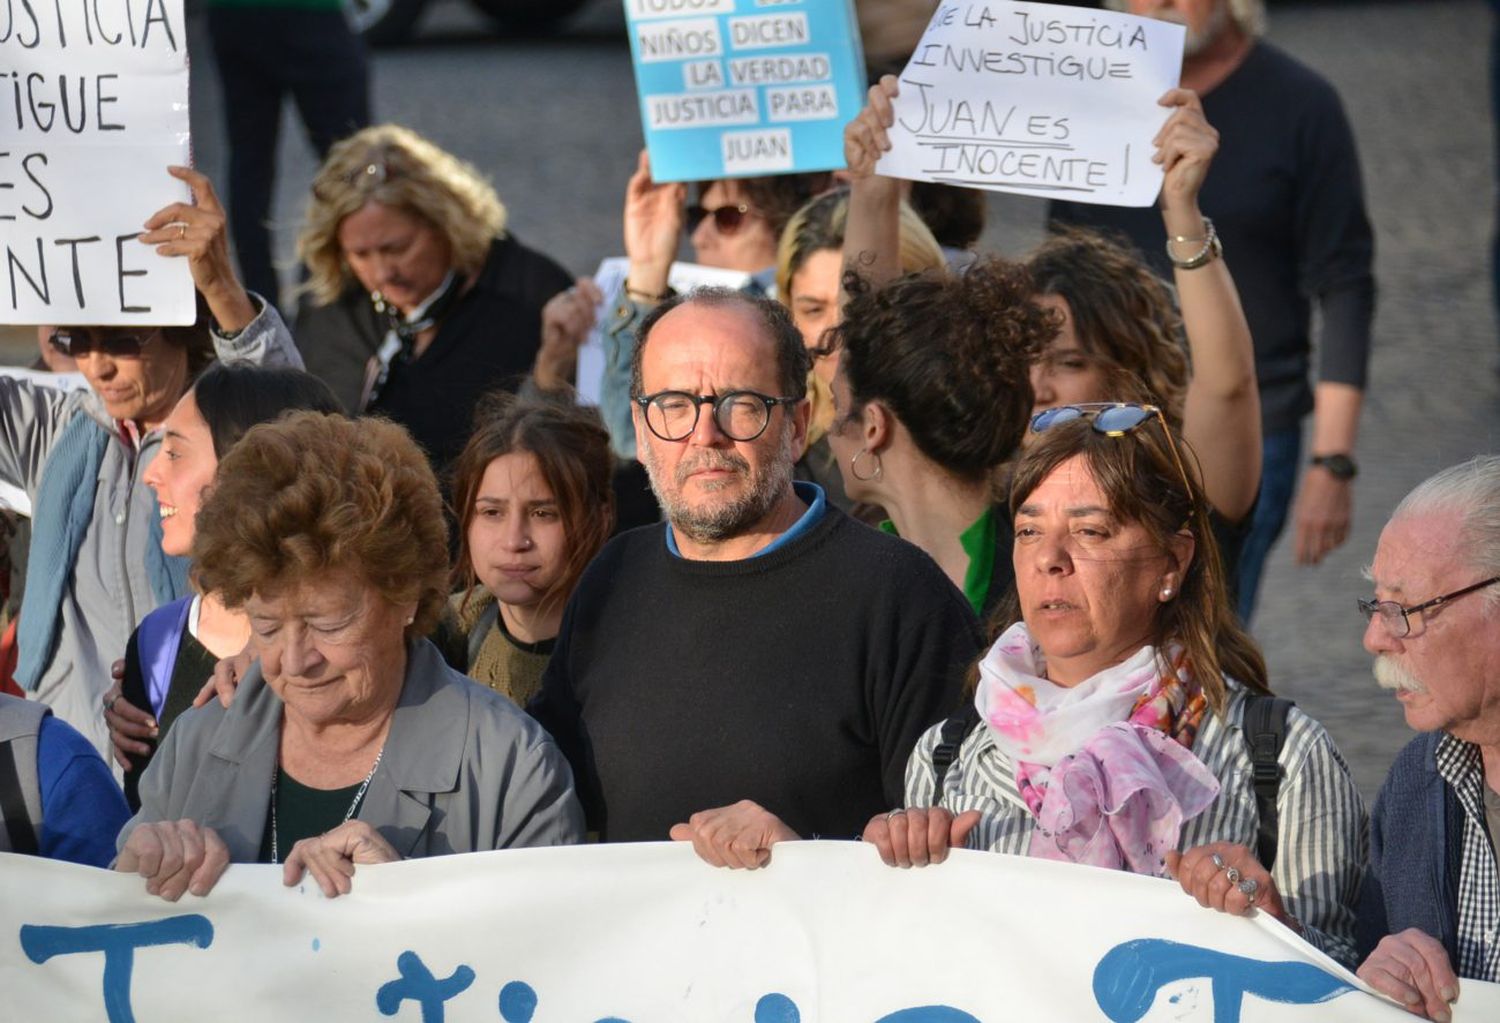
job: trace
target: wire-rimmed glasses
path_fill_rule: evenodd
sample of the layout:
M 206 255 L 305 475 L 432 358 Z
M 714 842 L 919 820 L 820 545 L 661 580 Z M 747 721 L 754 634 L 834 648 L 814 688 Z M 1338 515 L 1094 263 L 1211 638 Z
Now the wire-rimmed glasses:
M 1357 605 L 1368 623 L 1377 613 L 1391 637 L 1397 639 L 1406 638 L 1410 633 L 1410 615 L 1432 609 L 1500 581 L 1499 575 L 1412 606 L 1406 606 L 1394 601 L 1357 599 Z

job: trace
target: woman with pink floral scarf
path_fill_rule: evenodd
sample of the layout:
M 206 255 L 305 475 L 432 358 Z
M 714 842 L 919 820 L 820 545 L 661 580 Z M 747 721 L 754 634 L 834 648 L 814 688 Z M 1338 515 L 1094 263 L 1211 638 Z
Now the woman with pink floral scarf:
M 1366 853 L 1366 811 L 1343 760 L 1323 727 L 1293 707 L 1279 754 L 1275 864 L 1269 870 L 1256 858 L 1258 815 L 1250 749 L 1242 732 L 1248 696 L 1268 693 L 1264 658 L 1234 617 L 1200 489 L 1159 412 L 1148 405 L 1100 404 L 1050 408 L 1032 420 L 1037 436 L 1016 468 L 1011 489 L 1016 592 L 995 620 L 1008 624 L 978 665 L 972 690 L 977 722 L 962 739 L 939 783 L 933 754 L 944 741 L 942 724 L 922 736 L 907 766 L 906 806 L 873 818 L 863 834 L 892 866 L 940 863 L 954 845 L 1176 878 L 1199 903 L 1231 914 L 1265 911 L 1338 960 L 1353 965 L 1354 906 Z

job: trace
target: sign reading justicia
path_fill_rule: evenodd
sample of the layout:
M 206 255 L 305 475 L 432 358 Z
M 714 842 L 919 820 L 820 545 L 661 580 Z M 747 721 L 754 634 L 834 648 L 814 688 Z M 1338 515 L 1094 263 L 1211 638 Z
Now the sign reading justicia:
M 684 181 L 842 168 L 842 129 L 863 103 L 863 59 L 851 0 L 624 0 L 644 128 L 655 181 Z
M 187 261 L 163 259 L 135 240 L 148 216 L 173 202 L 191 200 L 186 186 L 167 175 L 166 167 L 189 161 L 188 66 L 183 0 L 0 0 L 0 269 L 0 323 L 189 324 L 196 318 L 193 287 Z

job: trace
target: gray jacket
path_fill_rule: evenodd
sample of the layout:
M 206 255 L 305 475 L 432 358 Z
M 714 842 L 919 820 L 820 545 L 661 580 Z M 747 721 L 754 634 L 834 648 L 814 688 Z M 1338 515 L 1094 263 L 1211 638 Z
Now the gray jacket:
M 356 817 L 372 825 L 404 857 L 420 857 L 506 848 L 574 844 L 583 840 L 584 826 L 569 767 L 549 735 L 513 703 L 450 669 L 430 641 L 409 644 L 407 670 L 382 757 Z M 132 830 L 142 822 L 187 819 L 215 829 L 228 847 L 232 862 L 256 862 L 267 822 L 270 792 L 277 764 L 283 703 L 264 681 L 257 664 L 246 674 L 228 711 L 216 703 L 185 713 L 174 723 L 140 783 L 141 810 L 121 831 L 116 844 L 122 850 Z
M 124 655 L 130 634 L 156 603 L 146 568 L 145 550 L 150 538 L 150 517 L 156 513 L 152 492 L 140 480 L 160 445 L 160 430 L 141 436 L 138 452 L 121 435 L 118 424 L 108 416 L 101 398 L 91 389 L 65 393 L 17 379 L 0 377 L 0 478 L 24 490 L 33 502 L 52 447 L 74 415 L 88 415 L 112 436 L 101 467 L 92 521 L 84 536 L 62 603 L 57 650 L 33 695 L 88 738 L 108 764 L 113 762 L 99 700 L 111 684 L 110 664 Z M 220 360 L 250 361 L 259 365 L 301 367 L 303 363 L 287 328 L 274 308 L 261 302 L 262 312 L 233 340 L 214 335 L 214 345 Z

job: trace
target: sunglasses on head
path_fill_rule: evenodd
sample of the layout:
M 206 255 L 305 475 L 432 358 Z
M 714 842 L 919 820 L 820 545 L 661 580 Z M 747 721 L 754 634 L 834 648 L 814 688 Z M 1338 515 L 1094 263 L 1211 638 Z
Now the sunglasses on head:
M 87 332 L 62 329 L 54 331 L 48 339 L 49 344 L 57 353 L 77 359 L 95 351 L 114 357 L 137 357 L 158 331 L 148 330 L 143 333 L 128 333 L 93 335 Z
M 1170 451 L 1189 500 L 1196 502 L 1195 492 L 1170 429 L 1160 408 L 1153 405 L 1117 402 L 1094 402 L 1053 407 L 1037 413 L 1031 420 L 1031 431 L 1040 433 L 1060 424 L 1081 418 L 1088 420 L 1096 432 L 1116 438 L 1125 436 L 1153 419 L 1159 420 Z
M 699 204 L 689 205 L 686 210 L 686 221 L 689 233 L 695 231 L 705 218 L 712 216 L 717 232 L 727 235 L 736 233 L 743 225 L 746 218 L 755 215 L 746 203 L 722 205 L 711 209 Z

